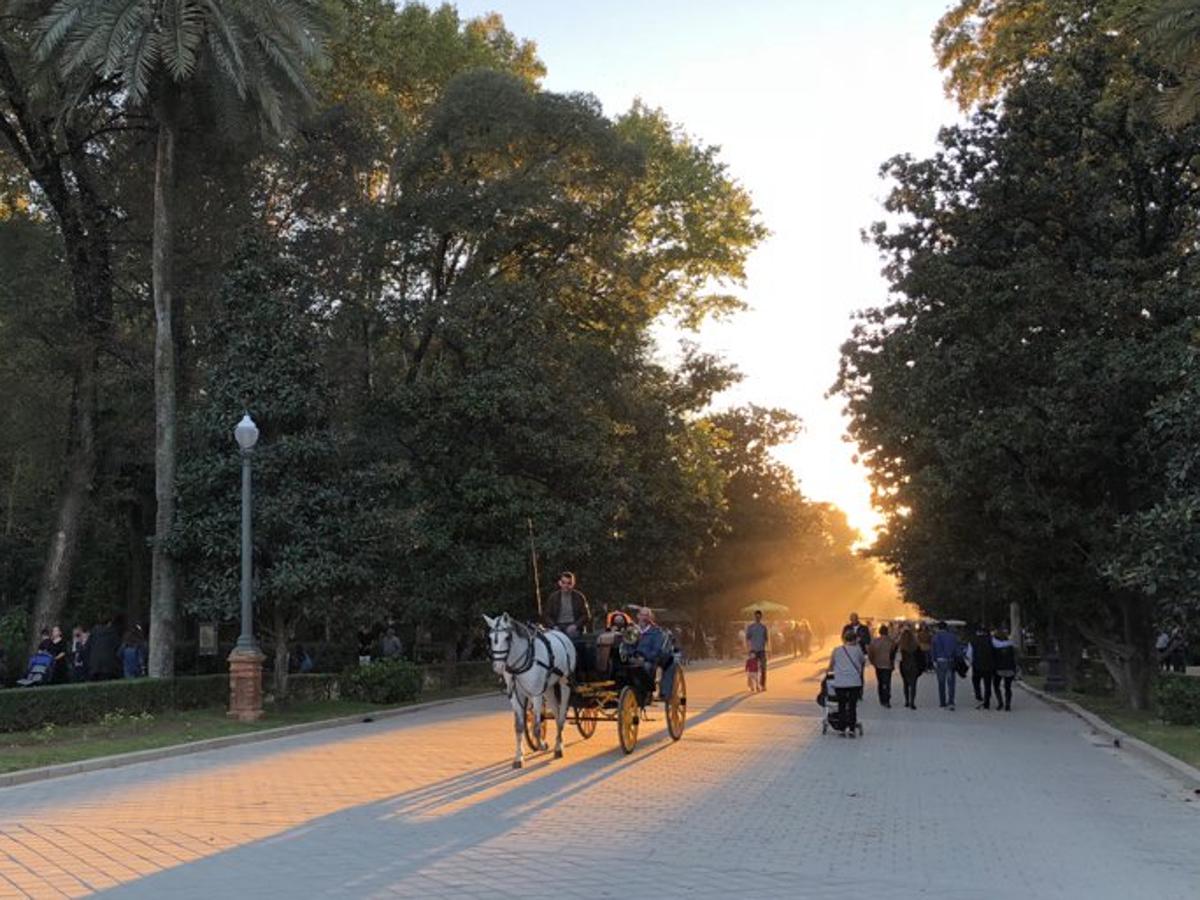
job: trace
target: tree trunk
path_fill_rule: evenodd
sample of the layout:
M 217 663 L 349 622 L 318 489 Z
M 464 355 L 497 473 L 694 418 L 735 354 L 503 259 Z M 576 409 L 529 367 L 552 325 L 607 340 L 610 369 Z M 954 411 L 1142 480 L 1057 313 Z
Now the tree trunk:
M 1121 697 L 1129 708 L 1140 711 L 1149 710 L 1153 704 L 1155 674 L 1157 670 L 1152 613 L 1152 604 L 1149 599 L 1132 593 L 1125 593 L 1118 599 L 1120 616 L 1121 640 L 1116 640 L 1109 634 L 1099 634 L 1081 625 L 1080 629 L 1086 638 L 1096 645 Z
M 145 618 L 148 594 L 147 587 L 147 546 L 144 522 L 144 504 L 139 490 L 136 497 L 128 504 L 126 519 L 128 556 L 127 561 L 126 602 L 126 614 L 130 622 L 142 622 Z
M 1068 690 L 1079 692 L 1084 692 L 1086 687 L 1082 663 L 1083 639 L 1077 631 L 1068 625 L 1062 625 L 1059 629 L 1059 647 L 1063 670 L 1067 683 Z
M 274 613 L 274 685 L 276 702 L 281 702 L 287 699 L 288 681 L 289 645 L 289 625 L 285 617 L 277 607 Z
M 176 566 L 166 549 L 166 542 L 174 522 L 176 467 L 176 377 L 174 331 L 172 324 L 172 270 L 174 227 L 174 186 L 177 133 L 170 97 L 159 100 L 154 203 L 152 275 L 155 322 L 154 383 L 155 397 L 155 531 L 152 555 L 149 675 L 157 679 L 174 675 L 174 657 L 176 633 Z
M 12 465 L 12 470 L 7 499 L 4 533 L 5 537 L 10 537 L 12 533 L 14 524 L 14 513 L 21 466 L 21 457 L 18 453 L 14 458 Z
M 30 635 L 31 648 L 36 647 L 40 628 L 60 625 L 78 553 L 83 520 L 90 501 L 95 464 L 95 426 L 97 403 L 97 350 L 93 340 L 87 335 L 81 337 L 76 359 L 64 475 L 53 529 L 36 596 Z

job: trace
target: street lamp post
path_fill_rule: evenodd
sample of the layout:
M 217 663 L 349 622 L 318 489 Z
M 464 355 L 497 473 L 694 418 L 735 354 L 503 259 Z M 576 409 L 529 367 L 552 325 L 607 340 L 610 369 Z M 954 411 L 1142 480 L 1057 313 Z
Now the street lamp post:
M 251 510 L 251 456 L 259 435 L 258 428 L 247 412 L 233 431 L 241 452 L 242 486 L 241 511 L 241 631 L 236 647 L 242 650 L 258 650 L 253 635 Z
M 235 647 L 229 656 L 230 674 L 230 717 L 243 721 L 253 721 L 262 717 L 262 665 L 265 658 L 255 642 L 253 631 L 251 511 L 251 455 L 259 436 L 259 430 L 247 412 L 234 430 L 234 437 L 240 449 L 242 477 L 241 538 L 241 632 Z
M 986 628 L 986 596 L 987 574 L 985 570 L 980 569 L 976 572 L 976 576 L 979 586 L 979 615 L 978 624 L 980 628 Z

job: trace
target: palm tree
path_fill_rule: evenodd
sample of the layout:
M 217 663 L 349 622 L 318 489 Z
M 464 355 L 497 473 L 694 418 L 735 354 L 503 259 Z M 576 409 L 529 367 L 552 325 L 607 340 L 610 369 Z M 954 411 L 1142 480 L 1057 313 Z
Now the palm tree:
M 217 107 L 218 121 L 232 122 L 250 112 L 265 133 L 282 137 L 294 120 L 297 106 L 310 100 L 306 71 L 323 58 L 322 0 L 56 0 L 42 19 L 35 53 L 43 60 L 53 60 L 66 75 L 89 75 L 121 84 L 128 105 L 151 112 L 157 127 L 152 248 L 152 282 L 155 317 L 154 373 L 156 438 L 155 453 L 156 520 L 153 550 L 149 671 L 153 677 L 171 677 L 174 668 L 175 566 L 164 547 L 174 519 L 176 467 L 176 368 L 172 318 L 172 266 L 175 225 L 174 191 L 181 104 L 187 94 L 201 92 Z
M 1148 4 L 1143 13 L 1140 35 L 1147 46 L 1157 58 L 1177 79 L 1177 85 L 1165 91 L 1158 112 L 1164 124 L 1177 127 L 1193 123 L 1200 114 L 1200 0 L 1157 0 Z

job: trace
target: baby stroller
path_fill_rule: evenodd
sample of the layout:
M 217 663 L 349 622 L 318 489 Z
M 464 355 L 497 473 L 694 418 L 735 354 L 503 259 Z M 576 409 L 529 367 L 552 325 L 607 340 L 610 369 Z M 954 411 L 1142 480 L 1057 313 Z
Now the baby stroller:
M 16 684 L 20 686 L 34 686 L 49 683 L 50 677 L 50 671 L 54 661 L 52 656 L 44 651 L 37 651 L 30 659 L 29 667 L 25 677 L 17 680 Z
M 832 673 L 827 673 L 822 680 L 818 702 L 825 710 L 825 714 L 822 724 L 822 734 L 827 734 L 831 727 L 839 733 L 846 733 L 847 726 L 839 712 L 836 691 L 833 685 Z M 860 737 L 863 733 L 862 722 L 856 722 L 854 730 Z

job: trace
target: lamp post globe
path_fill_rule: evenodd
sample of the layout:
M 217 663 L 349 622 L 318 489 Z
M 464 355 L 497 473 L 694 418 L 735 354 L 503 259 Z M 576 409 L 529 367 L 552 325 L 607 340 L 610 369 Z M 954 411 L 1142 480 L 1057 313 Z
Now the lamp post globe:
M 259 436 L 259 429 L 247 411 L 234 430 L 235 439 L 242 451 L 247 452 L 251 451 L 256 444 Z

